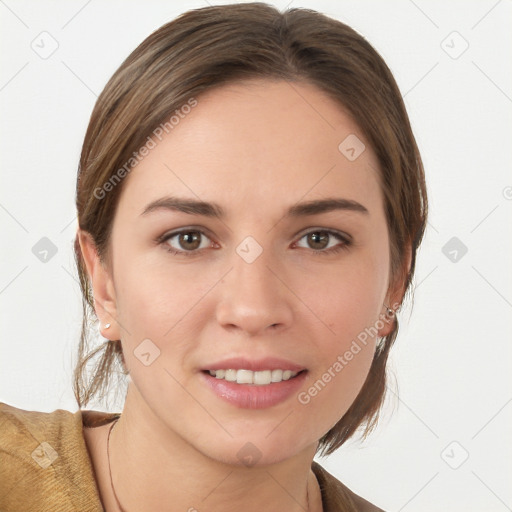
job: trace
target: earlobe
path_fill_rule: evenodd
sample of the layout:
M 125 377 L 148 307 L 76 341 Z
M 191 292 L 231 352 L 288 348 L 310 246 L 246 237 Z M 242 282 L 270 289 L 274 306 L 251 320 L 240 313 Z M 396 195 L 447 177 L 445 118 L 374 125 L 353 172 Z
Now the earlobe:
M 379 337 L 385 337 L 391 333 L 395 325 L 396 312 L 401 304 L 405 294 L 407 277 L 410 271 L 412 260 L 412 249 L 410 244 L 408 244 L 405 249 L 404 264 L 403 262 L 402 271 L 392 286 L 386 298 L 386 301 L 383 307 L 384 313 L 380 315 L 380 322 L 382 326 L 378 332 Z
M 83 258 L 91 286 L 94 299 L 94 308 L 100 324 L 99 329 L 101 334 L 106 338 L 114 340 L 120 339 L 119 325 L 116 321 L 117 313 L 115 295 L 115 291 L 112 278 L 109 271 L 100 260 L 92 236 L 79 228 L 77 234 Z M 108 331 L 104 329 L 106 324 L 110 324 Z
M 386 302 L 383 307 L 383 311 L 380 315 L 378 322 L 378 336 L 382 338 L 390 334 L 393 328 L 394 328 L 396 311 L 395 312 L 396 303 L 389 304 Z

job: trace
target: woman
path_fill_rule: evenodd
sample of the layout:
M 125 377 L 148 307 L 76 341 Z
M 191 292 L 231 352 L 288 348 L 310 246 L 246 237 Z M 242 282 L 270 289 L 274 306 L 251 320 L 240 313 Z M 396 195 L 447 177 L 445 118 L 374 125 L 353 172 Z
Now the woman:
M 74 246 L 84 301 L 84 318 L 75 385 L 79 412 L 36 413 L 1 404 L 2 452 L 0 505 L 7 510 L 201 511 L 206 510 L 368 511 L 381 510 L 354 493 L 313 461 L 314 454 L 331 454 L 360 429 L 365 436 L 374 428 L 385 393 L 385 365 L 399 326 L 396 315 L 409 288 L 426 222 L 427 200 L 422 163 L 398 88 L 383 59 L 360 35 L 342 23 L 308 9 L 292 9 L 282 13 L 266 3 L 248 3 L 208 7 L 187 12 L 150 35 L 117 70 L 96 102 L 82 149 L 76 195 L 79 226 Z M 129 381 L 124 407 L 120 415 L 82 409 L 107 384 L 119 362 Z M 88 349 L 89 316 L 93 311 L 107 340 L 91 380 L 86 379 L 86 364 L 99 353 Z

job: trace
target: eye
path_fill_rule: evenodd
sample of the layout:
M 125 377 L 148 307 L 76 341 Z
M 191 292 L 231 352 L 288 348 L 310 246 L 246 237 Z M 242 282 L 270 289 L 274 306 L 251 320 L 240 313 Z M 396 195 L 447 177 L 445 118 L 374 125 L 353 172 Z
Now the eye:
M 166 250 L 174 254 L 188 256 L 198 252 L 202 249 L 213 246 L 211 241 L 201 230 L 188 229 L 166 235 L 161 238 L 160 243 L 164 244 Z
M 347 250 L 351 243 L 350 237 L 334 231 L 317 229 L 303 235 L 300 240 L 305 239 L 308 245 L 304 248 L 311 248 L 315 253 L 322 254 L 330 254 L 338 252 L 342 250 Z M 300 241 L 296 243 L 300 247 Z
M 163 235 L 157 241 L 164 246 L 165 250 L 175 255 L 192 256 L 198 254 L 201 250 L 213 246 L 211 239 L 201 230 L 188 228 L 180 231 Z M 336 253 L 342 250 L 347 250 L 352 243 L 351 237 L 334 231 L 322 229 L 316 229 L 303 235 L 295 245 L 302 248 L 312 249 L 314 254 L 325 255 Z M 305 239 L 306 246 L 300 245 L 300 241 Z

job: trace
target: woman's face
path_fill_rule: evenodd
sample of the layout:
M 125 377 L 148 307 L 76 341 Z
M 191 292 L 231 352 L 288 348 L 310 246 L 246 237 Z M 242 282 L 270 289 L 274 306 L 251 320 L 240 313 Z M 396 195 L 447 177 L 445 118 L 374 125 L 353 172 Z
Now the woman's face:
M 383 337 L 391 328 L 383 321 L 384 303 L 391 305 L 397 298 L 387 294 L 390 276 L 389 240 L 378 176 L 378 162 L 357 125 L 335 103 L 314 86 L 288 82 L 254 81 L 224 86 L 197 98 L 197 104 L 156 141 L 155 145 L 125 178 L 111 234 L 112 273 L 104 278 L 111 301 L 105 296 L 105 307 L 112 316 L 97 310 L 102 319 L 113 324 L 107 335 L 121 341 L 130 376 L 129 405 L 149 417 L 209 457 L 235 464 L 276 462 L 315 448 L 318 440 L 345 414 L 365 381 L 374 355 L 377 331 Z M 221 371 L 212 376 L 208 370 L 245 370 L 255 372 Z M 279 370 L 296 371 L 289 380 L 279 380 L 290 375 Z

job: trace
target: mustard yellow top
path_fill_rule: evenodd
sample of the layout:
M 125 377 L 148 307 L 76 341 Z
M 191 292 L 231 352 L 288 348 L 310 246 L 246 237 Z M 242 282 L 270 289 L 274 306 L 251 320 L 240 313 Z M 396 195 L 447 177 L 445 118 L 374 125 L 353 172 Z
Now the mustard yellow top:
M 79 410 L 74 413 L 60 409 L 50 413 L 23 410 L 0 402 L 0 512 L 104 512 L 99 495 L 92 465 L 83 435 L 83 428 L 104 425 L 119 417 L 120 413 L 108 413 L 90 410 Z M 380 509 L 354 493 L 313 460 L 312 467 L 320 486 L 324 512 L 384 512 Z

